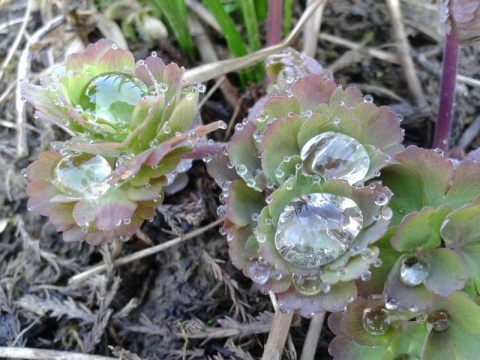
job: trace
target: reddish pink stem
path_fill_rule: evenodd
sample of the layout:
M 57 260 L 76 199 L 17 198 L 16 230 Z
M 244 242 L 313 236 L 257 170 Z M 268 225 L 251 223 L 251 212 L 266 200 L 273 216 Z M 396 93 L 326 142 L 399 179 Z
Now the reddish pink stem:
M 449 143 L 450 135 L 453 119 L 453 115 L 455 95 L 455 90 L 457 70 L 458 52 L 458 45 L 454 33 L 448 33 L 446 37 L 444 52 L 443 66 L 440 90 L 439 105 L 433 147 L 442 149 L 445 152 L 449 150 Z
M 268 3 L 267 29 L 267 46 L 274 45 L 280 43 L 282 36 L 282 22 L 283 4 L 283 0 L 269 0 Z

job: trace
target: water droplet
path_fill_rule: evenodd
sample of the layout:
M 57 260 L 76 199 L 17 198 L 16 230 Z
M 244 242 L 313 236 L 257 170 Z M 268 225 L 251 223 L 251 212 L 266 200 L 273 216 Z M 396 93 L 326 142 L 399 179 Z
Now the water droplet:
M 387 221 L 392 219 L 393 215 L 393 212 L 391 208 L 385 208 L 382 212 L 382 218 Z
M 422 323 L 426 322 L 428 317 L 426 313 L 422 312 L 418 312 L 420 313 L 417 313 L 416 317 L 416 321 Z
M 399 306 L 399 301 L 392 297 L 388 297 L 386 302 L 385 305 L 386 309 L 391 310 L 397 310 Z
M 224 205 L 220 205 L 217 209 L 217 215 L 222 218 L 226 216 L 226 206 Z
M 388 202 L 388 196 L 382 193 L 381 193 L 377 195 L 375 202 L 375 204 L 379 206 L 383 206 L 387 204 Z
M 282 279 L 283 275 L 280 271 L 275 269 L 276 270 L 271 271 L 271 278 L 277 281 L 278 281 Z
M 124 224 L 127 225 L 131 224 L 131 219 L 129 218 L 125 218 L 123 221 Z
M 361 280 L 363 281 L 367 281 L 371 280 L 372 276 L 372 273 L 368 270 L 367 270 L 361 274 Z
M 339 117 L 334 117 L 332 120 L 332 122 L 336 125 L 340 124 L 341 120 Z
M 358 141 L 353 138 L 343 134 L 334 132 L 327 132 L 316 136 L 309 140 L 303 147 L 300 154 L 304 163 L 302 171 L 308 175 L 318 174 L 326 179 L 334 179 L 345 178 L 348 182 L 351 185 L 363 179 L 367 173 L 370 165 L 370 160 L 368 154 L 363 146 Z
M 244 126 L 243 124 L 239 123 L 238 122 L 235 126 L 235 130 L 238 131 L 239 131 L 243 130 Z
M 389 328 L 391 320 L 387 312 L 384 308 L 379 308 L 375 309 L 369 308 L 365 308 L 363 312 L 362 321 L 363 326 L 368 333 L 372 335 L 379 336 L 385 334 Z
M 403 259 L 400 271 L 400 278 L 403 283 L 410 286 L 415 286 L 423 283 L 427 278 L 429 274 L 429 270 L 427 264 L 420 260 L 414 256 Z
M 363 250 L 361 255 L 364 260 L 368 260 L 372 258 L 374 253 L 370 248 L 367 248 Z
M 321 288 L 322 280 L 317 276 L 312 276 L 304 277 L 297 274 L 293 274 L 292 279 L 294 285 L 297 291 L 302 294 L 308 296 L 312 296 L 317 294 L 321 292 Z
M 433 329 L 437 331 L 442 331 L 446 330 L 449 326 L 449 318 L 448 314 L 444 311 L 436 311 L 428 317 L 428 322 L 433 325 Z
M 206 86 L 203 84 L 199 82 L 198 82 L 194 84 L 194 87 L 198 92 L 203 93 L 206 91 Z
M 266 239 L 266 235 L 262 233 L 257 233 L 256 236 L 257 242 L 260 243 L 264 243 Z
M 365 95 L 364 98 L 364 102 L 368 103 L 372 103 L 373 101 L 373 96 L 371 95 Z
M 140 100 L 144 96 L 148 94 L 148 90 L 145 84 L 130 75 L 122 73 L 110 73 L 100 75 L 92 79 L 85 87 L 79 100 L 79 104 L 84 110 L 88 110 L 99 118 L 116 128 L 119 126 L 125 127 L 129 125 L 134 107 Z
M 227 232 L 225 228 L 225 226 L 224 228 L 223 226 L 219 228 L 219 232 L 221 236 L 222 235 L 223 236 L 227 234 Z
M 249 178 L 246 182 L 248 187 L 252 187 L 251 188 L 255 187 L 256 183 L 254 179 L 253 178 Z
M 202 159 L 205 163 L 209 163 L 212 159 L 212 155 L 208 153 L 205 153 L 202 158 Z
M 374 190 L 375 190 L 376 186 L 376 184 L 375 183 L 371 183 L 368 185 L 369 189 Z
M 435 148 L 434 151 L 441 155 L 444 155 L 444 151 L 440 148 Z
M 258 221 L 259 218 L 259 214 L 257 213 L 252 213 L 251 216 L 252 221 Z
M 157 57 L 157 52 L 156 51 L 152 51 L 151 54 L 152 57 Z
M 22 176 L 26 178 L 28 176 L 28 172 L 26 168 L 23 168 L 21 171 Z
M 217 122 L 217 124 L 219 128 L 224 130 L 227 129 L 227 125 L 225 121 L 221 120 Z
M 332 286 L 328 283 L 324 282 L 321 284 L 321 288 L 322 292 L 327 293 L 330 291 L 331 287 Z
M 242 176 L 247 174 L 248 170 L 246 166 L 243 164 L 241 164 L 237 166 L 236 170 L 238 174 L 238 175 Z
M 118 49 L 118 45 L 114 44 L 112 44 L 111 48 L 115 50 Z
M 418 312 L 418 308 L 419 310 L 418 306 L 414 305 L 411 305 L 409 309 L 409 311 L 414 313 Z
M 270 267 L 266 264 L 262 264 L 258 261 L 253 261 L 248 264 L 248 269 L 251 279 L 256 283 L 260 285 L 263 285 L 269 280 L 271 273 Z
M 287 205 L 280 215 L 275 237 L 275 246 L 283 258 L 296 266 L 307 268 L 315 267 L 330 263 L 347 251 L 351 243 L 362 229 L 363 219 L 360 208 L 350 199 L 330 194 L 314 193 L 297 198 Z
M 105 193 L 111 186 L 106 182 L 112 170 L 110 165 L 106 159 L 98 155 L 84 154 L 71 154 L 62 158 L 53 166 L 52 173 L 52 183 L 57 189 L 66 194 L 76 197 L 87 199 L 94 199 L 99 197 Z
M 159 146 L 159 141 L 156 139 L 154 139 L 150 141 L 149 144 L 150 148 L 155 148 Z
M 375 260 L 373 264 L 374 267 L 377 268 L 381 267 L 382 265 L 382 260 L 378 258 L 378 259 Z
M 232 241 L 234 238 L 234 234 L 232 233 L 227 233 L 227 237 L 226 237 L 228 242 Z
M 278 178 L 282 178 L 284 175 L 284 171 L 281 169 L 277 169 L 275 172 L 275 176 Z

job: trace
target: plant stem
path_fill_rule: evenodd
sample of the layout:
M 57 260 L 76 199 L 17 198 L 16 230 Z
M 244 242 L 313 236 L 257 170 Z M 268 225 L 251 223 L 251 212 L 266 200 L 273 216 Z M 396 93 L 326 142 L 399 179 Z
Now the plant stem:
M 280 360 L 285 344 L 286 340 L 288 336 L 291 323 L 293 316 L 293 312 L 289 312 L 285 313 L 277 309 L 274 316 L 272 323 L 270 332 L 265 346 L 263 355 L 261 360 Z
M 283 0 L 269 0 L 268 3 L 267 29 L 267 46 L 275 45 L 281 42 L 282 36 L 282 14 Z
M 446 35 L 441 83 L 440 89 L 439 104 L 433 147 L 442 149 L 444 151 L 448 151 L 450 134 L 452 124 L 455 95 L 456 76 L 457 72 L 458 46 L 455 36 L 452 32 Z
M 319 314 L 315 314 L 310 321 L 309 329 L 308 330 L 300 360 L 314 360 L 317 346 L 321 333 L 325 316 L 325 313 L 321 313 Z

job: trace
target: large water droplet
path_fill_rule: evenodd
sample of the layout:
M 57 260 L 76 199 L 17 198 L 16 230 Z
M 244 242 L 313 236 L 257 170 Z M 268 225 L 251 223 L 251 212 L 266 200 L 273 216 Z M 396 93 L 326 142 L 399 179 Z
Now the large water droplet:
M 106 73 L 98 76 L 93 79 L 86 85 L 80 100 L 80 105 L 84 110 L 88 110 L 95 114 L 98 119 L 102 119 L 108 124 L 116 128 L 124 128 L 129 125 L 133 109 L 143 96 L 148 95 L 148 89 L 145 84 L 130 75 L 122 73 Z
M 363 220 L 361 211 L 355 202 L 350 199 L 335 195 L 320 193 L 314 193 L 297 198 L 287 205 L 280 215 L 275 236 L 275 246 L 284 259 L 296 266 L 304 268 L 311 268 L 330 263 L 339 257 L 348 250 L 350 245 L 362 228 Z
M 319 276 L 311 276 L 305 277 L 295 274 L 292 277 L 293 283 L 297 291 L 302 294 L 308 296 L 312 296 L 317 294 L 322 291 L 322 282 Z
M 427 278 L 429 274 L 429 270 L 427 264 L 413 256 L 403 259 L 400 271 L 400 277 L 402 282 L 407 285 L 411 286 L 415 286 L 423 283 Z
M 94 199 L 104 194 L 111 186 L 106 182 L 112 170 L 110 165 L 106 159 L 98 155 L 86 154 L 72 154 L 63 157 L 56 163 L 52 170 L 52 182 L 55 187 L 62 192 L 68 195 L 80 198 L 89 199 Z
M 449 326 L 449 318 L 448 314 L 444 311 L 436 311 L 435 313 L 431 314 L 428 318 L 428 322 L 433 325 L 433 329 L 437 331 L 442 331 L 446 330 Z
M 362 323 L 366 331 L 372 335 L 376 335 L 377 336 L 385 334 L 389 328 L 391 320 L 387 312 L 384 308 L 380 308 L 374 309 L 370 308 L 366 308 L 363 312 Z
M 269 279 L 271 274 L 271 270 L 269 266 L 266 264 L 264 264 L 259 261 L 254 261 L 249 263 L 248 267 L 248 271 L 252 280 L 253 281 L 258 284 L 261 285 L 265 284 Z
M 367 152 L 363 146 L 355 139 L 346 135 L 335 132 L 327 132 L 316 136 L 309 140 L 303 147 L 300 154 L 304 164 L 303 169 L 304 173 L 311 175 L 317 174 L 327 179 L 336 179 L 345 178 L 351 186 L 364 178 L 368 171 L 370 164 L 370 160 Z

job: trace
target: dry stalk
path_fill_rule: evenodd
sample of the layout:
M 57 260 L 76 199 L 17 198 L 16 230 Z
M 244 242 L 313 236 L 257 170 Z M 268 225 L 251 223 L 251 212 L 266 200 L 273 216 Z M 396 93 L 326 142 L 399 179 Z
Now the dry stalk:
M 173 246 L 202 234 L 210 229 L 220 225 L 223 221 L 223 219 L 219 219 L 210 224 L 185 235 L 176 238 L 161 244 L 134 253 L 118 259 L 112 263 L 114 267 L 121 266 L 165 250 Z M 91 277 L 93 275 L 105 272 L 107 268 L 107 264 L 102 264 L 93 267 L 85 271 L 70 278 L 68 284 L 70 285 L 84 281 Z
M 305 26 L 305 30 L 303 34 L 303 52 L 308 56 L 314 58 L 318 47 L 318 35 L 321 25 L 324 9 L 326 4 L 326 0 L 322 5 L 320 5 L 316 11 L 312 16 Z M 308 5 L 314 2 L 313 0 L 308 0 Z
M 18 359 L 61 360 L 118 360 L 118 358 L 115 358 L 88 354 L 76 353 L 61 351 L 32 348 L 1 347 L 0 348 L 0 358 Z
M 318 342 L 321 332 L 325 316 L 325 313 L 321 313 L 319 314 L 315 314 L 310 321 L 309 327 L 306 338 L 304 343 L 303 350 L 301 355 L 300 360 L 313 360 L 315 357 L 316 350 Z
M 409 45 L 403 24 L 399 0 L 387 0 L 386 3 L 392 19 L 392 25 L 396 41 L 398 45 L 398 50 L 401 63 L 409 89 L 413 96 L 415 102 L 420 110 L 428 110 L 428 103 L 423 92 L 409 49 Z

